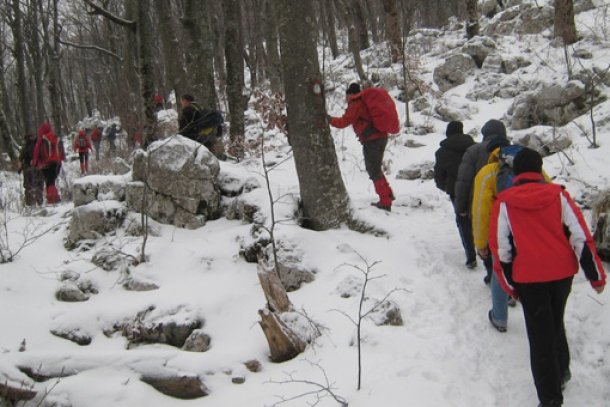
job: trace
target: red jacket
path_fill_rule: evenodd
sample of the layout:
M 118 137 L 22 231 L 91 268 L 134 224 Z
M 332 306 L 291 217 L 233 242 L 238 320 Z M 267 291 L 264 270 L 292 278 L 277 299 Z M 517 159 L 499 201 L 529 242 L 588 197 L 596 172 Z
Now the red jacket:
M 329 122 L 331 126 L 338 128 L 344 128 L 350 125 L 352 125 L 354 131 L 358 137 L 361 143 L 382 138 L 387 138 L 389 134 L 381 132 L 374 128 L 368 111 L 364 103 L 361 98 L 361 93 L 348 96 L 348 106 L 342 117 L 331 117 Z M 370 127 L 373 132 L 367 136 L 365 131 Z
M 75 138 L 74 140 L 73 149 L 76 152 L 81 153 L 85 153 L 91 150 L 92 150 L 92 146 L 91 142 L 84 131 L 81 130 Z
M 500 193 L 494 204 L 490 220 L 489 244 L 494 260 L 494 269 L 504 290 L 514 296 L 513 283 L 532 283 L 556 281 L 570 277 L 577 273 L 580 264 L 592 286 L 597 287 L 605 284 L 606 277 L 604 269 L 595 249 L 593 239 L 582 214 L 568 193 L 559 185 L 544 182 L 542 175 L 537 173 L 524 173 L 514 178 L 514 186 Z
M 65 154 L 61 140 L 53 133 L 49 124 L 45 122 L 38 129 L 38 135 L 34 149 L 31 165 L 36 168 L 41 169 L 48 167 L 51 164 L 59 164 L 66 159 Z M 51 151 L 48 151 L 46 157 L 43 150 L 43 138 L 46 142 L 51 144 Z

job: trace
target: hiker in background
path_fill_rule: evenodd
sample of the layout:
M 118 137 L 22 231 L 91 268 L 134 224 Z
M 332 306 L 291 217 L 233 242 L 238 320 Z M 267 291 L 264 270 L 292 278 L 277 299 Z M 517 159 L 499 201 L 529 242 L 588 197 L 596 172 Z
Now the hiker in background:
M 455 212 L 466 221 L 472 222 L 471 213 L 473 194 L 473 184 L 475 177 L 481 168 L 487 164 L 489 155 L 487 148 L 489 141 L 496 136 L 506 138 L 506 129 L 503 123 L 498 120 L 493 119 L 486 122 L 480 131 L 483 136 L 482 142 L 469 147 L 464 154 L 461 161 L 455 186 Z M 492 268 L 492 264 L 491 257 L 486 256 L 482 258 L 486 273 L 484 280 L 485 284 L 489 284 L 491 280 Z
M 55 184 L 58 175 L 61 168 L 62 161 L 66 160 L 62 142 L 56 134 L 52 132 L 50 125 L 45 122 L 38 129 L 38 135 L 35 146 L 31 165 L 41 170 L 45 182 L 46 190 L 47 204 L 52 205 L 60 202 L 60 197 Z
M 474 244 L 478 254 L 484 260 L 486 268 L 494 263 L 488 248 L 489 219 L 493 202 L 497 194 L 497 178 L 501 166 L 499 157 L 501 153 L 501 148 L 510 144 L 507 138 L 502 136 L 496 136 L 487 143 L 487 151 L 489 155 L 489 163 L 482 168 L 477 174 L 474 181 L 474 189 L 472 205 L 472 224 Z M 502 289 L 493 271 L 493 266 L 491 270 L 486 271 L 491 274 L 490 283 L 492 306 L 488 313 L 488 318 L 493 327 L 500 332 L 507 332 L 509 298 Z M 516 305 L 512 298 L 509 305 Z M 513 153 L 519 150 L 513 149 Z M 512 146 L 517 148 L 521 146 Z
M 387 211 L 391 211 L 392 202 L 395 198 L 392 190 L 382 170 L 382 165 L 385 148 L 388 140 L 388 133 L 377 129 L 373 124 L 369 110 L 371 110 L 370 106 L 366 106 L 362 96 L 366 92 L 370 92 L 377 88 L 371 88 L 361 91 L 360 85 L 356 83 L 351 83 L 346 92 L 347 108 L 342 117 L 328 117 L 330 125 L 337 128 L 344 128 L 351 125 L 359 140 L 363 147 L 363 154 L 367 173 L 369 177 L 373 182 L 379 201 L 371 203 L 371 205 Z M 391 103 L 395 113 L 395 107 L 390 98 Z
M 226 156 L 222 136 L 224 119 L 219 111 L 204 109 L 200 108 L 194 100 L 194 96 L 186 94 L 181 97 L 182 112 L 179 118 L 179 133 L 184 136 L 189 138 L 202 144 L 220 160 L 226 160 Z
M 108 141 L 109 145 L 109 156 L 112 157 L 116 156 L 116 146 L 115 142 L 116 142 L 118 131 L 116 123 L 114 123 L 107 129 L 107 133 L 106 137 Z
M 90 138 L 92 142 L 95 149 L 96 161 L 99 161 L 100 151 L 100 147 L 102 136 L 102 134 L 96 126 L 94 126 L 91 131 L 90 136 Z
M 25 205 L 29 207 L 43 205 L 43 195 L 44 183 L 41 171 L 30 163 L 32 163 L 36 142 L 36 138 L 31 134 L 27 134 L 25 137 L 25 143 L 21 148 L 18 160 L 18 173 L 23 173 L 24 199 Z
M 538 152 L 524 147 L 513 159 L 514 186 L 498 194 L 493 207 L 490 224 L 490 247 L 494 257 L 494 270 L 507 293 L 521 299 L 530 348 L 531 369 L 541 407 L 561 406 L 563 402 L 562 389 L 571 378 L 569 349 L 564 324 L 564 311 L 571 288 L 573 277 L 578 271 L 579 263 L 594 290 L 599 294 L 603 292 L 606 281 L 605 271 L 596 251 L 591 234 L 580 211 L 569 194 L 562 186 L 545 182 L 542 172 L 542 158 Z
M 463 133 L 463 123 L 459 121 L 452 121 L 447 125 L 446 132 L 446 139 L 440 142 L 440 148 L 436 151 L 435 156 L 434 178 L 437 188 L 447 193 L 452 203 L 455 211 L 456 210 L 455 195 L 455 185 L 461 160 L 466 150 L 475 143 L 472 137 Z M 456 222 L 458 230 L 465 253 L 466 259 L 465 266 L 471 269 L 477 267 L 476 254 L 474 246 L 472 230 L 472 225 L 468 217 L 461 216 L 456 211 Z
M 198 141 L 198 135 L 193 126 L 198 116 L 200 109 L 195 100 L 192 94 L 184 94 L 180 100 L 182 111 L 179 118 L 179 133 L 182 135 L 195 141 Z
M 156 113 L 162 110 L 164 110 L 164 97 L 161 95 L 156 95 L 153 97 L 154 107 L 154 112 Z
M 80 168 L 81 175 L 86 175 L 89 171 L 89 154 L 92 149 L 92 145 L 86 134 L 84 130 L 80 130 L 77 136 L 75 137 L 73 145 L 73 150 L 79 154 L 79 158 Z

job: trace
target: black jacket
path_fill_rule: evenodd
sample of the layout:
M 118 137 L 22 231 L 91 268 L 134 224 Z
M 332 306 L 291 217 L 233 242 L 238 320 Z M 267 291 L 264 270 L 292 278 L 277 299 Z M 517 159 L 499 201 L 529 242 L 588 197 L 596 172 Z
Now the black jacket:
M 200 115 L 200 107 L 194 102 L 192 102 L 182 110 L 182 113 L 179 118 L 179 130 L 182 135 L 190 138 L 195 139 L 197 135 L 193 128 L 193 125 Z
M 466 150 L 475 143 L 471 136 L 462 134 L 454 134 L 449 136 L 440 143 L 440 148 L 436 151 L 435 156 L 436 160 L 434 170 L 434 179 L 437 187 L 446 192 L 453 200 L 455 195 L 455 184 L 457 179 L 459 167 L 463 156 Z

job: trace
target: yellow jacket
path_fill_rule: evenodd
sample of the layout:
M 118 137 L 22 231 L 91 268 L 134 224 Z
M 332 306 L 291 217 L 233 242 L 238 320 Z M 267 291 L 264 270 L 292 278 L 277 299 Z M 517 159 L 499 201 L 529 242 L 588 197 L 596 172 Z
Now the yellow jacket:
M 500 149 L 499 147 L 490 153 L 487 164 L 479 170 L 474 181 L 474 189 L 472 205 L 472 225 L 475 249 L 480 250 L 488 247 L 489 222 L 491 211 L 496 195 L 496 180 L 500 167 L 499 157 Z M 547 174 L 543 170 L 543 176 L 547 182 L 552 182 Z

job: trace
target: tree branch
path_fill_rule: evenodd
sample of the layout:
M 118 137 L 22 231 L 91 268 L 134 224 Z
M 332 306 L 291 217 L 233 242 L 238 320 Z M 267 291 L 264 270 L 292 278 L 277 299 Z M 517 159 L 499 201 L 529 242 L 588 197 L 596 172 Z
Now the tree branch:
M 136 27 L 136 22 L 133 20 L 127 20 L 120 17 L 114 14 L 100 6 L 96 4 L 91 0 L 83 0 L 85 4 L 89 5 L 94 10 L 87 13 L 93 15 L 100 15 L 113 22 L 120 25 L 131 29 L 135 31 Z
M 121 62 L 123 62 L 123 58 L 119 55 L 109 50 L 100 47 L 95 45 L 83 44 L 79 44 L 69 41 L 59 39 L 60 44 L 80 49 L 89 49 L 98 51 L 115 58 L 116 59 Z

